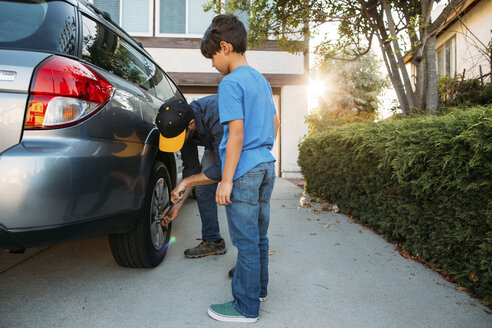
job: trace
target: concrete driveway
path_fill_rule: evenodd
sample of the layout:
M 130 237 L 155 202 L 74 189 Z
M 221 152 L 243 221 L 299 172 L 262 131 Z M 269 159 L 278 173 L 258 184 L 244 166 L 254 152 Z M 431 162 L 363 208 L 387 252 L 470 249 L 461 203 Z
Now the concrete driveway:
M 270 230 L 270 282 L 268 300 L 261 305 L 260 319 L 255 327 L 400 327 L 467 327 L 492 327 L 491 311 L 424 266 L 401 257 L 393 245 L 341 214 L 326 212 L 317 213 L 307 208 L 297 209 L 302 189 L 285 180 L 278 178 L 272 199 L 272 214 Z M 229 240 L 224 208 L 220 208 L 220 223 L 228 248 L 227 255 L 186 260 L 182 251 L 199 243 L 200 226 L 197 208 L 193 201 L 188 201 L 174 225 L 173 231 L 176 241 L 170 246 L 164 262 L 156 269 L 130 269 L 119 267 L 112 259 L 106 237 L 29 250 L 24 254 L 0 253 L 0 327 L 199 327 L 252 326 L 247 324 L 226 324 L 217 322 L 207 316 L 207 307 L 212 304 L 231 300 L 230 282 L 226 272 L 234 265 L 236 253 Z

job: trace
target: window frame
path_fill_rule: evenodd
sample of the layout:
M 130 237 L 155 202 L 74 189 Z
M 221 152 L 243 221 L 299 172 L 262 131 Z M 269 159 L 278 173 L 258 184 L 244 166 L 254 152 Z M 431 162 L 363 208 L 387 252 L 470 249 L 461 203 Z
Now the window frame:
M 200 38 L 204 35 L 202 34 L 190 34 L 189 31 L 189 0 L 185 0 L 185 33 L 160 33 L 160 0 L 156 0 L 155 19 L 155 36 L 158 37 L 175 37 L 196 38 Z

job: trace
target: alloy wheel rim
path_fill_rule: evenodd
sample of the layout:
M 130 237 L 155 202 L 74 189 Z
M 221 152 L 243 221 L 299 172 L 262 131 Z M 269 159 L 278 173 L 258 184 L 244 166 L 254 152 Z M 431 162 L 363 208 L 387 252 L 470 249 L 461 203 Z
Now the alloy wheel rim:
M 169 190 L 164 178 L 160 178 L 156 183 L 152 195 L 150 217 L 150 226 L 151 238 L 152 244 L 155 250 L 161 250 L 164 246 L 168 231 L 163 228 L 157 220 L 160 216 L 170 201 L 169 196 Z

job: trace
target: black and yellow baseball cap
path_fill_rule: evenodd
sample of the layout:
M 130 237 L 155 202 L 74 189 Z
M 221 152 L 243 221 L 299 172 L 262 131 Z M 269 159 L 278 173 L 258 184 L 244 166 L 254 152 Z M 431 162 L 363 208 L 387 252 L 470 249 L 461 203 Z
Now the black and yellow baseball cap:
M 179 99 L 172 99 L 161 105 L 156 118 L 156 124 L 160 133 L 159 149 L 164 152 L 175 152 L 180 150 L 184 144 L 186 132 L 190 122 L 193 118 L 193 109 L 187 104 L 185 100 Z

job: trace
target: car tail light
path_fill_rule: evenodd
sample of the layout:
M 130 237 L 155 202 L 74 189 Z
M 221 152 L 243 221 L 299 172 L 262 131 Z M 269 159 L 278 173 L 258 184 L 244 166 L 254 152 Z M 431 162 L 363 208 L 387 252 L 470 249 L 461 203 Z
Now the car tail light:
M 93 69 L 77 61 L 68 58 L 57 56 L 52 56 L 40 64 L 35 71 L 31 87 L 24 129 L 60 128 L 76 124 L 88 118 L 107 103 L 111 96 L 113 89 L 112 85 Z

